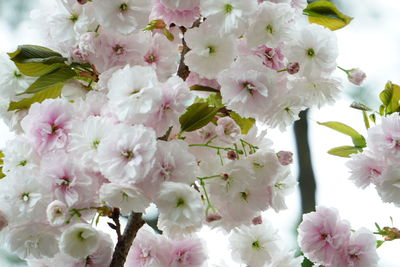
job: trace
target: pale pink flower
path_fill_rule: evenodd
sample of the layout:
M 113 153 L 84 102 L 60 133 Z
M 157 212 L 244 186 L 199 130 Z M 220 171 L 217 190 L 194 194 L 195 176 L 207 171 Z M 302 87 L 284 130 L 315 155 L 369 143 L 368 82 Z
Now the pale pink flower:
M 334 260 L 333 264 L 329 266 L 336 267 L 348 266 L 351 267 L 374 267 L 378 266 L 378 260 L 379 258 L 376 249 L 376 238 L 373 233 L 369 230 L 365 228 L 362 228 L 351 234 L 349 242 L 343 245 L 337 253 L 337 255 Z
M 132 245 L 129 251 L 125 265 L 127 267 L 153 267 L 168 266 L 168 259 L 169 249 L 171 245 L 169 241 L 165 237 L 161 235 L 156 235 L 152 229 L 147 225 L 145 224 L 137 233 Z
M 27 138 L 32 142 L 37 152 L 41 154 L 51 151 L 65 148 L 68 143 L 69 138 L 68 137 L 71 127 L 72 112 L 70 103 L 60 99 L 48 99 L 40 103 L 35 103 L 30 107 L 28 115 L 22 120 L 21 125 L 26 134 Z
M 195 72 L 191 71 L 189 75 L 186 80 L 186 82 L 188 85 L 190 87 L 194 85 L 200 85 L 213 88 L 214 89 L 218 90 L 220 89 L 220 85 L 218 83 L 216 79 L 212 79 L 202 78 Z
M 166 181 L 184 183 L 190 185 L 195 182 L 196 178 L 197 166 L 195 157 L 189 152 L 187 143 L 181 140 L 174 140 L 168 142 L 162 141 L 158 141 L 157 144 L 156 160 L 154 165 L 147 178 L 142 182 L 137 185 L 144 191 L 146 196 L 152 199 L 155 199 L 160 190 L 161 185 Z
M 172 74 L 176 72 L 178 67 L 178 63 L 177 58 L 179 58 L 179 53 L 178 46 L 174 43 L 170 41 L 163 35 L 157 34 L 147 39 L 149 43 L 145 45 L 147 49 L 146 48 L 142 61 L 143 65 L 152 67 L 156 71 L 159 81 L 166 81 Z
M 99 245 L 96 251 L 84 258 L 80 260 L 82 266 L 87 267 L 108 267 L 110 264 L 115 246 L 109 235 L 103 232 L 99 231 Z M 74 266 L 74 267 L 78 267 L 79 265 L 78 266 Z
M 281 43 L 275 48 L 271 48 L 265 45 L 258 46 L 258 47 L 254 49 L 253 53 L 262 59 L 265 66 L 274 70 L 280 70 L 284 69 L 285 65 L 284 64 L 284 56 L 282 52 L 282 48 L 283 44 Z
M 386 117 L 382 117 L 382 121 L 381 125 L 377 125 L 368 129 L 368 133 L 367 142 L 368 146 L 374 154 L 378 153 L 385 156 L 389 160 L 397 161 L 400 156 L 400 115 L 396 112 Z
M 352 68 L 348 74 L 348 80 L 352 83 L 356 85 L 360 86 L 365 79 L 366 78 L 366 74 L 361 70 L 357 68 L 354 68 L 353 70 Z
M 134 183 L 143 180 L 150 170 L 154 163 L 154 157 L 156 150 L 156 137 L 154 131 L 151 129 L 140 125 L 130 126 L 119 124 L 111 131 L 108 134 L 99 145 L 98 152 L 96 160 L 100 167 L 100 170 L 104 176 L 112 182 L 119 183 Z
M 113 67 L 122 67 L 128 64 L 138 64 L 143 61 L 141 58 L 145 51 L 146 47 L 146 34 L 141 32 L 139 33 L 127 35 L 123 35 L 113 32 L 107 32 L 103 30 L 98 37 L 93 40 L 93 52 L 89 54 L 88 58 L 91 63 L 93 63 L 98 71 L 103 72 Z
M 217 124 L 217 128 L 216 126 L 215 130 L 219 139 L 223 142 L 228 144 L 232 144 L 238 141 L 241 130 L 240 128 L 234 120 L 229 117 L 223 117 L 218 119 Z
M 47 155 L 42 160 L 41 172 L 42 172 L 41 182 L 49 191 L 53 193 L 54 198 L 65 203 L 70 207 L 76 205 L 81 205 L 86 202 L 87 203 L 94 199 L 95 195 L 92 195 L 96 189 L 89 175 L 83 170 L 81 166 L 75 163 L 64 153 L 58 154 L 52 153 Z
M 293 153 L 289 151 L 279 151 L 277 154 L 278 159 L 281 164 L 281 165 L 285 166 L 291 164 L 293 161 Z
M 218 81 L 221 85 L 222 102 L 229 108 L 235 111 L 244 117 L 261 118 L 268 106 L 269 100 L 269 95 L 271 91 L 277 90 L 276 76 L 276 72 L 265 68 L 258 57 L 254 56 L 249 56 L 247 57 L 239 57 L 231 66 L 231 67 L 222 71 L 218 77 Z
M 101 26 L 112 32 L 116 32 L 127 35 L 131 33 L 136 30 L 144 29 L 147 23 L 151 8 L 151 1 L 147 0 L 103 0 L 94 2 L 94 10 L 95 16 Z
M 162 96 L 161 100 L 158 104 L 158 107 L 156 107 L 154 112 L 147 121 L 146 126 L 152 127 L 156 132 L 158 136 L 163 136 L 171 125 L 176 133 L 180 128 L 179 117 L 185 112 L 187 107 L 193 103 L 195 96 L 189 89 L 187 85 L 180 77 L 176 76 L 172 76 L 165 82 L 160 85 Z
M 172 9 L 163 4 L 161 0 L 153 0 L 153 6 L 152 11 L 150 15 L 150 20 L 158 19 L 162 19 L 168 26 L 173 23 L 179 26 L 183 26 L 188 28 L 192 26 L 194 21 L 196 21 L 200 16 L 200 9 L 198 6 L 194 6 L 190 9 L 182 10 L 176 9 Z
M 381 198 L 384 202 L 393 203 L 397 206 L 400 206 L 400 169 L 398 164 L 391 164 L 386 167 L 381 175 L 381 179 L 377 185 L 376 188 Z
M 329 266 L 337 253 L 338 249 L 349 242 L 350 234 L 350 226 L 346 221 L 340 220 L 337 210 L 333 208 L 320 207 L 316 207 L 316 212 L 313 212 L 303 215 L 303 220 L 298 229 L 299 233 L 298 242 L 305 256 L 314 262 Z
M 187 240 L 172 241 L 172 248 L 170 248 L 170 256 L 169 267 L 198 267 L 202 266 L 208 257 L 202 243 L 200 239 L 185 239 Z
M 349 179 L 353 181 L 355 185 L 361 188 L 365 188 L 372 183 L 375 184 L 379 184 L 381 180 L 381 176 L 383 171 L 384 171 L 385 165 L 381 158 L 378 158 L 372 153 L 368 150 L 367 150 L 362 153 L 354 154 L 351 155 L 351 160 L 346 163 L 346 165 L 350 170 L 351 175 Z

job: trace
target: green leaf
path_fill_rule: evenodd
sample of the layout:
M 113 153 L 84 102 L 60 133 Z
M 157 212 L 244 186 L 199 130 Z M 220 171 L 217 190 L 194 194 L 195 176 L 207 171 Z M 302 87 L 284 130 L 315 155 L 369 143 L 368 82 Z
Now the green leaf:
M 186 111 L 179 119 L 181 126 L 181 132 L 189 132 L 194 131 L 203 127 L 209 123 L 217 113 L 219 109 L 218 107 L 209 107 L 208 103 L 195 103 L 188 107 Z
M 21 94 L 27 94 L 36 93 L 49 88 L 60 84 L 63 83 L 72 78 L 76 75 L 75 71 L 74 71 L 68 67 L 63 67 L 40 77 L 24 92 Z
M 394 84 L 390 81 L 388 81 L 386 85 L 384 90 L 381 92 L 379 96 L 381 100 L 384 107 L 384 114 L 387 115 L 391 114 L 400 110 L 400 103 L 399 105 L 400 97 L 400 86 Z
M 241 129 L 241 133 L 243 134 L 247 134 L 251 128 L 252 128 L 255 123 L 255 119 L 251 118 L 242 118 L 240 115 L 233 111 L 230 112 L 230 117 L 238 124 Z
M 373 112 L 373 114 L 370 114 L 369 117 L 370 120 L 375 123 L 376 121 L 376 116 Z
M 211 87 L 204 86 L 200 85 L 194 85 L 190 87 L 190 90 L 193 91 L 198 91 L 209 92 L 220 93 L 220 91 Z
M 336 147 L 329 150 L 328 153 L 332 155 L 349 158 L 351 154 L 362 152 L 362 149 L 358 147 L 350 146 L 339 146 L 341 147 Z
M 39 92 L 28 98 L 23 99 L 17 102 L 11 102 L 8 109 L 9 111 L 16 110 L 26 109 L 30 107 L 33 103 L 40 103 L 44 101 L 46 99 L 59 97 L 61 95 L 61 91 L 64 85 L 65 84 L 58 84 L 56 85 L 48 88 Z
M 3 161 L 4 155 L 4 154 L 0 149 L 0 179 L 1 179 L 5 177 L 5 175 L 2 170 L 3 169 L 4 159 Z
M 197 98 L 195 102 L 196 103 L 209 103 L 207 104 L 213 107 L 217 107 L 221 108 L 225 106 L 222 103 L 222 97 L 220 93 L 219 92 L 215 94 L 211 94 L 206 98 Z
M 47 48 L 39 46 L 31 45 L 23 45 L 18 47 L 16 51 L 8 54 L 10 58 L 15 64 L 18 68 L 21 73 L 28 76 L 41 76 L 57 69 L 61 67 L 66 66 L 65 62 L 67 59 L 60 54 Z
M 345 124 L 338 122 L 326 122 L 324 123 L 316 122 L 320 125 L 322 125 L 342 133 L 351 137 L 352 139 L 353 144 L 357 147 L 363 148 L 366 147 L 366 142 L 364 137 L 351 127 Z
M 370 126 L 368 115 L 366 111 L 362 111 L 363 115 L 364 123 L 367 130 L 368 128 L 369 130 Z
M 372 111 L 372 109 L 365 105 L 365 104 L 357 102 L 353 102 L 350 106 L 352 108 L 364 111 Z
M 376 248 L 380 248 L 378 247 L 382 246 L 382 244 L 386 241 L 382 240 L 377 240 L 377 243 Z
M 341 12 L 337 8 L 332 2 L 325 0 L 321 0 L 319 1 L 315 1 L 309 4 L 304 10 L 303 13 L 309 17 L 309 22 L 321 25 L 330 29 L 331 30 L 336 30 L 344 27 L 350 23 L 353 18 L 346 15 Z

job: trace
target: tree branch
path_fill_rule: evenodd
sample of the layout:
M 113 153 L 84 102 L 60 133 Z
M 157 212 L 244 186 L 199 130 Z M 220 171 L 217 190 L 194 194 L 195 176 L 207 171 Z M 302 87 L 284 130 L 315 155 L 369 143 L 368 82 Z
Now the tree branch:
M 117 243 L 114 252 L 112 260 L 110 267 L 123 267 L 130 248 L 132 244 L 138 230 L 142 227 L 145 222 L 142 219 L 142 214 L 133 212 L 129 215 L 128 221 L 123 234 Z

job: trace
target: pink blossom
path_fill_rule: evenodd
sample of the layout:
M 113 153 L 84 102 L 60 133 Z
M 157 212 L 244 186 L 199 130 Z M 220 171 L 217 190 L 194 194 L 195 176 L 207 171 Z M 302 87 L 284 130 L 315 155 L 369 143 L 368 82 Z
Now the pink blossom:
M 265 66 L 274 70 L 280 70 L 284 69 L 285 66 L 283 62 L 284 56 L 282 52 L 282 48 L 283 44 L 281 42 L 276 48 L 272 48 L 268 47 L 265 45 L 261 45 L 256 48 L 253 53 L 262 59 Z
M 376 155 L 380 154 L 385 156 L 389 160 L 397 161 L 400 156 L 400 117 L 398 113 L 394 113 L 390 115 L 382 118 L 382 124 L 368 129 L 368 135 L 367 142 L 368 146 L 372 151 Z
M 75 164 L 63 153 L 59 154 L 52 153 L 43 158 L 42 170 L 42 184 L 48 188 L 53 194 L 54 198 L 67 204 L 68 206 L 81 205 L 86 202 L 87 203 L 95 197 L 94 193 L 95 187 L 92 182 L 92 179 L 83 171 L 79 165 Z
M 359 230 L 352 234 L 348 243 L 343 245 L 338 252 L 333 262 L 332 267 L 340 267 L 344 266 L 353 267 L 373 267 L 377 266 L 378 260 L 379 258 L 376 251 L 376 238 L 372 232 L 364 228 L 359 229 Z
M 93 63 L 98 71 L 103 72 L 113 67 L 117 66 L 122 67 L 128 64 L 139 64 L 141 57 L 144 53 L 146 40 L 148 40 L 145 33 L 139 33 L 127 35 L 121 35 L 116 33 L 108 32 L 103 30 L 98 37 L 94 40 L 93 49 L 93 53 L 89 54 L 88 58 L 91 63 Z
M 176 72 L 178 65 L 177 58 L 179 58 L 179 52 L 177 44 L 170 41 L 162 34 L 156 34 L 147 40 L 151 43 L 149 43 L 143 57 L 143 65 L 148 65 L 154 68 L 160 81 L 164 81 L 168 79 L 172 74 Z
M 197 267 L 202 266 L 204 262 L 207 258 L 206 254 L 200 239 L 190 239 L 186 240 L 176 241 L 172 244 L 170 259 L 168 267 L 179 267 L 183 266 L 192 267 Z
M 65 148 L 68 142 L 68 134 L 71 128 L 71 118 L 72 120 L 71 104 L 61 99 L 48 99 L 40 103 L 36 103 L 31 106 L 28 115 L 22 120 L 21 125 L 27 136 L 30 140 L 38 153 L 41 154 L 54 150 Z
M 293 161 L 293 153 L 289 151 L 279 151 L 277 154 L 278 159 L 281 165 L 285 166 L 291 164 Z
M 255 216 L 252 220 L 252 223 L 255 225 L 262 224 L 263 222 L 262 216 L 261 215 L 256 217 Z
M 348 80 L 352 83 L 356 85 L 360 86 L 365 79 L 366 78 L 366 74 L 361 70 L 357 68 L 354 68 L 353 70 L 352 68 L 348 74 Z
M 223 142 L 229 144 L 231 144 L 237 141 L 241 133 L 241 129 L 240 128 L 232 118 L 228 117 L 223 117 L 218 119 L 217 124 L 217 128 L 216 126 L 215 130 L 219 139 Z
M 168 266 L 169 250 L 171 245 L 165 237 L 161 235 L 156 235 L 150 227 L 145 224 L 142 228 L 139 229 L 131 247 L 128 254 L 125 265 L 127 267 L 149 267 Z
M 200 9 L 198 6 L 194 6 L 192 9 L 186 10 L 171 9 L 166 6 L 159 0 L 153 0 L 153 7 L 152 11 L 150 15 L 150 20 L 157 19 L 162 19 L 168 26 L 172 23 L 177 24 L 175 25 L 183 26 L 188 28 L 192 26 L 194 21 L 200 17 Z
M 202 78 L 196 73 L 192 71 L 191 71 L 189 75 L 186 80 L 186 82 L 188 85 L 190 87 L 194 85 L 200 85 L 213 88 L 219 90 L 220 88 L 221 87 L 216 79 L 212 79 Z
M 314 262 L 324 265 L 330 265 L 339 248 L 348 243 L 350 236 L 350 226 L 346 221 L 340 220 L 337 210 L 333 208 L 320 207 L 316 207 L 316 212 L 313 212 L 303 215 L 303 222 L 300 224 L 298 229 L 299 233 L 299 244 L 305 256 Z
M 347 166 L 350 170 L 351 174 L 350 178 L 358 187 L 362 188 L 366 188 L 371 183 L 375 184 L 379 184 L 381 179 L 382 173 L 384 170 L 385 165 L 383 161 L 379 158 L 375 157 L 374 154 L 367 150 L 362 153 L 354 154 L 351 156 L 351 160 L 346 163 Z

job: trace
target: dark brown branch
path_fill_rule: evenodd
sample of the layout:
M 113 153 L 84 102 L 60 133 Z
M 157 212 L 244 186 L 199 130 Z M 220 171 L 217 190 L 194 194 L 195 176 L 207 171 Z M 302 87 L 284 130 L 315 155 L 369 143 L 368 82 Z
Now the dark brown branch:
M 127 256 L 134 239 L 138 230 L 142 227 L 145 222 L 142 219 L 142 214 L 138 213 L 132 212 L 129 217 L 126 227 L 123 234 L 118 242 L 117 242 L 110 267 L 123 267 Z
M 121 228 L 119 218 L 120 214 L 120 210 L 117 208 L 113 208 L 112 213 L 110 217 L 114 222 L 115 224 L 115 230 L 117 234 L 118 238 L 118 241 L 121 240 L 122 237 L 121 232 Z
M 182 41 L 182 45 L 183 45 L 181 53 L 180 61 L 177 74 L 180 77 L 184 80 L 189 76 L 190 72 L 188 66 L 184 63 L 185 55 L 185 54 L 190 51 L 190 49 L 187 45 L 185 40 L 183 36 Z M 184 27 L 180 27 L 180 29 L 183 35 L 185 34 L 186 30 L 186 28 Z

